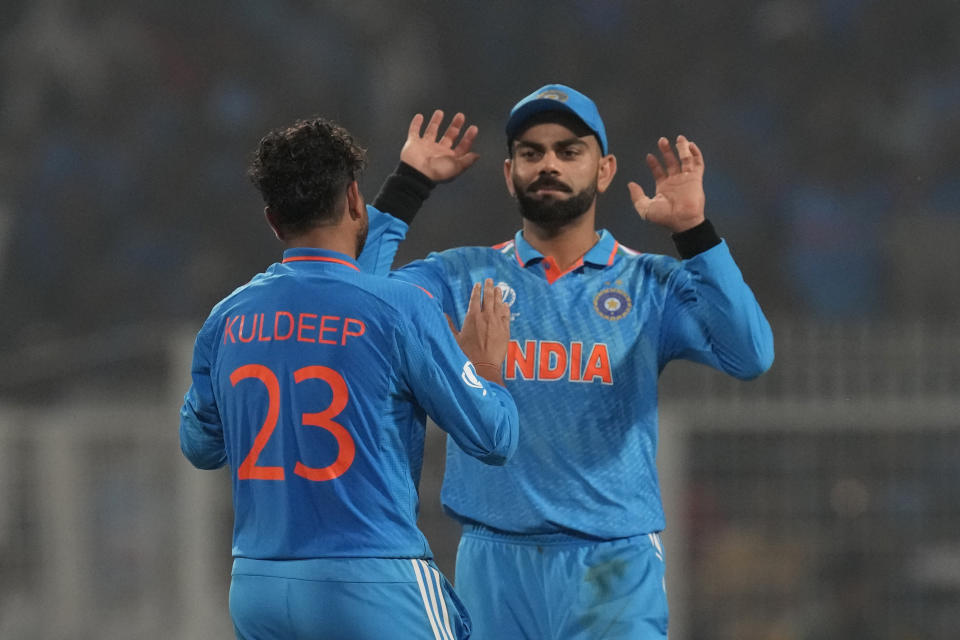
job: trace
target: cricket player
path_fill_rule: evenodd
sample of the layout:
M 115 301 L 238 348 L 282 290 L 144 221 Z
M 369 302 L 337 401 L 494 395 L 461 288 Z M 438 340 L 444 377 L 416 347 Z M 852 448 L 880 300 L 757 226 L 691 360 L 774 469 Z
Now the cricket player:
M 180 438 L 183 454 L 201 470 L 230 465 L 235 516 L 230 610 L 238 639 L 377 639 L 452 640 L 470 637 L 469 616 L 433 562 L 430 546 L 416 524 L 426 415 L 446 431 L 464 454 L 484 465 L 503 465 L 517 447 L 517 406 L 503 386 L 501 370 L 509 336 L 509 309 L 491 280 L 468 290 L 469 310 L 455 338 L 435 298 L 417 286 L 362 272 L 357 258 L 368 234 L 368 212 L 357 183 L 366 156 L 343 128 L 318 118 L 273 131 L 262 140 L 249 173 L 265 199 L 267 221 L 286 248 L 281 259 L 216 305 L 196 337 L 191 384 L 180 412 Z M 388 248 L 407 227 L 401 220 L 379 215 L 374 238 Z M 447 146 L 446 168 L 431 173 L 458 172 L 471 161 L 468 142 L 454 152 Z M 374 246 L 366 255 L 375 266 L 379 254 Z M 417 164 L 429 172 L 430 157 Z M 422 144 L 429 153 L 435 140 Z
M 704 157 L 696 144 L 679 135 L 675 148 L 663 137 L 658 142 L 660 157 L 646 156 L 657 187 L 652 198 L 634 181 L 627 185 L 639 216 L 671 232 L 680 258 L 633 252 L 596 224 L 596 199 L 610 187 L 617 169 L 597 106 L 587 96 L 568 86 L 552 84 L 537 90 L 514 105 L 506 122 L 507 156 L 503 168 L 506 185 L 519 204 L 523 225 L 513 238 L 494 247 L 462 247 L 431 254 L 392 273 L 393 278 L 423 286 L 457 324 L 466 318 L 471 283 L 488 278 L 495 281 L 512 313 L 511 337 L 503 374 L 520 412 L 521 431 L 517 453 L 504 467 L 487 467 L 449 439 L 442 498 L 444 509 L 464 526 L 456 563 L 456 585 L 474 620 L 474 637 L 480 640 L 661 639 L 667 636 L 668 612 L 664 574 L 666 553 L 661 537 L 665 522 L 655 461 L 658 435 L 657 379 L 669 361 L 676 359 L 694 360 L 746 381 L 770 368 L 774 356 L 771 329 L 726 245 L 705 217 Z M 432 183 L 416 158 L 400 156 L 403 163 L 392 179 L 429 193 Z M 377 208 L 411 221 L 416 208 L 408 201 L 377 197 Z M 379 265 L 386 264 L 398 235 L 384 236 Z M 410 136 L 416 141 L 422 119 L 411 122 Z M 436 131 L 443 113 L 436 112 L 427 125 Z

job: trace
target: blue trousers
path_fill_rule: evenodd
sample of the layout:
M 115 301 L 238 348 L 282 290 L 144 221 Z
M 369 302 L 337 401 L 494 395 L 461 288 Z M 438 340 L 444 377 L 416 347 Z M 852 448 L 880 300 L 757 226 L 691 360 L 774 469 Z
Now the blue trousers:
M 662 544 L 658 533 L 606 541 L 585 540 L 562 534 L 535 536 L 504 535 L 476 526 L 466 526 L 459 544 L 456 567 L 456 588 L 473 617 L 473 640 L 666 640 L 668 612 L 664 576 L 665 568 Z
M 338 558 L 310 560 L 277 561 L 237 558 L 234 562 L 230 592 L 230 611 L 237 638 L 244 640 L 355 640 L 394 638 L 417 640 L 463 640 L 470 637 L 470 620 L 449 583 L 430 560 L 413 559 Z

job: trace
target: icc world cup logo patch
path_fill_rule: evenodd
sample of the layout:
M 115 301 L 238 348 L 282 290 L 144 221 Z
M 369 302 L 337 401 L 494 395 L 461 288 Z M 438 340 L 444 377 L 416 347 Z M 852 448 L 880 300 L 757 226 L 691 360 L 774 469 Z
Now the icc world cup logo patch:
M 607 319 L 612 321 L 621 319 L 632 309 L 632 303 L 630 297 L 623 291 L 619 289 L 609 288 L 600 291 L 595 297 L 593 303 L 598 314 Z

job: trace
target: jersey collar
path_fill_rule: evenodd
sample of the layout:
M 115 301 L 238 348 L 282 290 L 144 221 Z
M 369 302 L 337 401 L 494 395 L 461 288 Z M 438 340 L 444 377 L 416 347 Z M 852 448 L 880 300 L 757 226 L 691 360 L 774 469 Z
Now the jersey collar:
M 314 248 L 293 248 L 284 251 L 282 261 L 284 264 L 297 263 L 307 263 L 345 266 L 360 272 L 358 264 L 354 258 L 336 251 Z
M 596 267 L 610 266 L 614 262 L 619 244 L 608 230 L 602 229 L 598 231 L 600 237 L 597 243 L 584 255 L 580 264 L 589 264 Z M 542 254 L 530 245 L 523 236 L 522 230 L 518 230 L 514 236 L 515 255 L 518 262 L 521 266 L 526 267 L 545 258 Z
M 599 241 L 581 258 L 565 270 L 561 270 L 552 257 L 546 257 L 530 245 L 524 238 L 521 230 L 515 234 L 514 242 L 515 256 L 519 264 L 524 268 L 543 263 L 544 276 L 551 285 L 566 274 L 586 265 L 598 268 L 603 268 L 613 264 L 617 254 L 619 245 L 610 233 L 605 230 L 599 230 Z

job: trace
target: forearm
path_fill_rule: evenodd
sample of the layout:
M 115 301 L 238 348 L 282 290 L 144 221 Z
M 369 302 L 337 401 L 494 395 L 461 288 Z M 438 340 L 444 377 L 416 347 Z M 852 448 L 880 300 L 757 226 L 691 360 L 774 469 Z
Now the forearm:
M 720 243 L 721 239 L 712 224 L 707 218 L 702 223 L 685 231 L 671 235 L 673 241 L 681 258 L 686 260 L 712 248 Z
M 679 302 L 676 316 L 668 322 L 668 328 L 676 335 L 670 340 L 681 346 L 677 355 L 713 366 L 737 378 L 748 379 L 758 376 L 771 366 L 774 355 L 772 330 L 752 291 L 745 282 L 725 243 L 721 243 L 684 261 L 681 275 L 684 283 L 676 295 Z
M 380 211 L 387 213 L 410 225 L 422 205 L 429 196 L 436 184 L 423 174 L 404 162 L 400 162 L 394 173 L 388 176 L 374 200 L 372 205 Z
M 405 238 L 409 225 L 432 190 L 434 183 L 421 173 L 401 162 L 396 171 L 386 179 L 372 205 L 367 207 L 369 219 L 369 231 L 362 251 L 358 258 L 358 262 L 362 270 L 369 273 L 384 275 L 390 271 L 400 243 Z
M 227 458 L 222 430 L 199 419 L 189 403 L 185 402 L 180 413 L 180 426 L 179 431 L 181 450 L 184 456 L 196 467 L 200 469 L 214 469 L 222 467 L 227 462 Z

